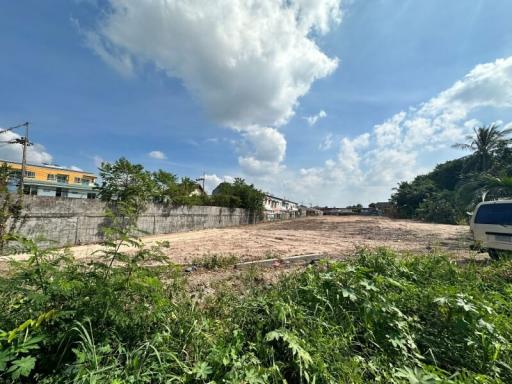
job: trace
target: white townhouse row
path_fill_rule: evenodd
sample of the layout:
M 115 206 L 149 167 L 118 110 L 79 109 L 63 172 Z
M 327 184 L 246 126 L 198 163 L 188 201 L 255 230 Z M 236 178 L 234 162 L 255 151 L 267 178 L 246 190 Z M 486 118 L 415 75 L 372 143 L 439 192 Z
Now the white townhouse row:
M 294 217 L 298 215 L 299 211 L 299 204 L 286 199 L 273 196 L 269 194 L 266 194 L 264 200 L 264 209 L 267 219 L 284 218 L 280 216 L 285 214 L 289 217 Z

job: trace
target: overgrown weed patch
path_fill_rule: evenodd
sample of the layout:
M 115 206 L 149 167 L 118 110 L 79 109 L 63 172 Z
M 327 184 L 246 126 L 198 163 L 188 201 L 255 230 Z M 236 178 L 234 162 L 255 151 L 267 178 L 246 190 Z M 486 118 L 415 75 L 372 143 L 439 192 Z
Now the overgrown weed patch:
M 258 284 L 253 272 L 243 278 L 244 290 L 218 289 L 200 302 L 186 291 L 184 279 L 170 270 L 133 265 L 113 269 L 106 275 L 103 267 L 81 266 L 68 255 L 43 252 L 27 263 L 18 263 L 9 274 L 0 279 L 0 377 L 4 382 L 87 383 L 417 383 L 512 383 L 512 262 L 506 260 L 489 263 L 470 261 L 461 265 L 435 251 L 419 256 L 399 256 L 386 248 L 374 251 L 359 250 L 356 258 L 346 262 L 322 262 L 290 274 L 271 285 Z M 142 255 L 146 261 L 155 250 L 145 250 Z

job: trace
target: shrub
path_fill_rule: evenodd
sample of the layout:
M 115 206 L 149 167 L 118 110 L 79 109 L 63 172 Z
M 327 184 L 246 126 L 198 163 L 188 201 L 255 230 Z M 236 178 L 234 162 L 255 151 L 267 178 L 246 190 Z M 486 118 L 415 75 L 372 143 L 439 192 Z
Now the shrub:
M 33 248 L 38 255 L 27 263 L 17 264 L 16 269 L 0 279 L 0 324 L 8 329 L 18 329 L 26 321 L 52 312 L 27 338 L 37 337 L 37 348 L 28 348 L 1 366 L 0 376 L 5 382 L 20 380 L 25 373 L 27 382 L 166 383 L 370 383 L 512 383 L 512 306 L 510 298 L 512 288 L 511 261 L 504 260 L 487 265 L 473 262 L 458 266 L 444 255 L 399 256 L 388 250 L 360 251 L 354 261 L 321 263 L 292 274 L 272 285 L 252 285 L 235 292 L 230 285 L 198 302 L 196 296 L 187 294 L 178 276 L 140 264 L 130 269 L 122 257 L 109 274 L 94 265 L 83 266 L 64 254 L 42 253 Z M 23 360 L 24 369 L 16 379 L 8 372 L 14 361 Z M 12 348 L 5 344 L 5 332 L 0 334 L 1 356 L 12 356 Z

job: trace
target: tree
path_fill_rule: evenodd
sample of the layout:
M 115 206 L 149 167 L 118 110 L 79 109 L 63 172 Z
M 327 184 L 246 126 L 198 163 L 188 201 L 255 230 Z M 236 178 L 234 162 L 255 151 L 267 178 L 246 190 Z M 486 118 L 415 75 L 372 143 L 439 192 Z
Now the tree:
M 188 177 L 183 177 L 179 185 L 180 193 L 183 196 L 189 196 L 196 190 L 197 186 L 197 182 Z
M 496 176 L 488 173 L 480 175 L 476 178 L 466 183 L 463 187 L 472 192 L 476 202 L 501 198 L 508 198 L 512 197 L 512 176 L 507 175 L 504 171 L 500 175 Z
M 454 144 L 453 147 L 465 150 L 469 150 L 473 151 L 475 156 L 479 159 L 480 166 L 480 170 L 486 171 L 491 167 L 494 157 L 500 148 L 504 146 L 508 146 L 512 141 L 512 139 L 506 137 L 512 133 L 512 128 L 510 129 L 500 130 L 499 125 L 495 124 L 476 128 L 474 128 L 474 135 L 470 135 L 466 136 L 467 143 L 462 143 Z
M 484 175 L 484 184 L 485 192 L 483 196 L 484 201 L 488 195 L 492 195 L 496 198 L 503 197 L 512 197 L 512 177 L 505 174 L 501 174 L 500 176 Z
M 99 169 L 102 184 L 99 188 L 99 195 L 102 200 L 113 204 L 115 208 L 112 213 L 117 216 L 125 218 L 133 224 L 146 207 L 147 203 L 153 199 L 156 188 L 155 182 L 151 176 L 150 172 L 146 171 L 142 165 L 130 163 L 126 158 L 122 157 L 114 163 L 103 163 Z
M 261 191 L 255 188 L 253 184 L 249 185 L 241 178 L 236 178 L 233 183 L 223 182 L 216 187 L 212 193 L 212 203 L 216 205 L 225 206 L 233 208 L 238 207 L 246 209 L 256 217 L 260 217 L 263 212 L 264 193 Z
M 233 187 L 231 183 L 227 182 L 222 182 L 212 191 L 212 195 L 214 196 L 219 195 L 231 195 L 233 192 Z
M 152 174 L 152 177 L 155 184 L 154 196 L 154 201 L 160 203 L 166 204 L 170 204 L 175 202 L 176 197 L 180 195 L 180 188 L 177 176 L 171 173 L 164 171 L 160 169 Z
M 21 211 L 21 199 L 22 195 L 17 197 L 19 199 L 14 199 L 8 189 L 9 183 L 11 179 L 14 175 L 14 171 L 4 162 L 0 167 L 0 198 L 1 202 L 0 205 L 0 254 L 2 254 L 6 243 L 8 241 L 8 237 L 14 226 L 13 221 L 9 227 L 8 225 L 10 220 L 19 218 Z
M 426 175 L 422 175 L 417 177 L 411 182 L 401 182 L 395 190 L 396 191 L 391 197 L 390 202 L 395 206 L 400 217 L 407 218 L 416 218 L 416 211 L 422 202 L 435 192 L 439 190 L 438 189 L 434 182 Z
M 421 202 L 416 212 L 416 218 L 426 221 L 447 224 L 454 224 L 464 219 L 464 213 L 459 211 L 455 202 L 455 195 L 453 191 L 444 190 L 444 191 L 431 194 Z

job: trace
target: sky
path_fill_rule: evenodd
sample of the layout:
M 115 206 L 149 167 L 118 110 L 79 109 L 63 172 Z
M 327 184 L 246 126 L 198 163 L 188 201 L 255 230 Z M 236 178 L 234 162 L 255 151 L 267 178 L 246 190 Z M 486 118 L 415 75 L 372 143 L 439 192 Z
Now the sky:
M 383 0 L 122 0 L 0 0 L 0 128 L 7 128 L 29 120 L 30 134 L 29 162 L 51 163 L 95 172 L 102 161 L 113 161 L 122 156 L 151 170 L 164 169 L 180 176 L 199 177 L 204 173 L 209 191 L 217 184 L 240 176 L 264 191 L 305 204 L 338 206 L 387 200 L 399 182 L 430 171 L 436 164 L 465 154 L 450 147 L 478 126 L 498 122 L 504 127 L 512 123 L 512 2 L 508 0 L 445 1 Z M 0 159 L 20 160 L 19 145 L 0 143 Z M 10 140 L 23 132 L 2 133 L 2 141 Z

